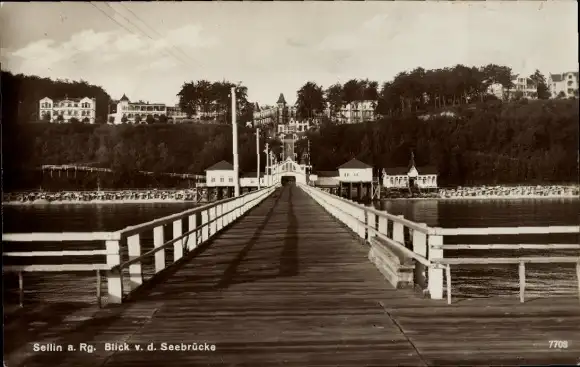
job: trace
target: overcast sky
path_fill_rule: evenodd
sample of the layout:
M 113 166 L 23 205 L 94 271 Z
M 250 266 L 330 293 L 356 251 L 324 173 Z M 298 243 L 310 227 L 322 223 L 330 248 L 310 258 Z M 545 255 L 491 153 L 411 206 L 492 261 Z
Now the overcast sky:
M 537 68 L 545 74 L 578 70 L 577 1 L 523 2 L 395 2 L 219 2 L 93 3 L 3 3 L 0 13 L 0 39 L 2 68 L 14 72 L 55 78 L 82 79 L 101 86 L 115 99 L 126 93 L 131 100 L 143 99 L 152 102 L 175 103 L 182 82 L 202 79 L 240 81 L 248 87 L 250 100 L 273 105 L 282 91 L 289 103 L 294 103 L 297 89 L 307 81 L 312 80 L 326 87 L 336 82 L 344 82 L 352 78 L 367 78 L 381 82 L 390 80 L 399 72 L 421 66 L 428 69 L 463 64 L 476 66 L 493 63 L 511 66 L 515 73 L 531 73 Z

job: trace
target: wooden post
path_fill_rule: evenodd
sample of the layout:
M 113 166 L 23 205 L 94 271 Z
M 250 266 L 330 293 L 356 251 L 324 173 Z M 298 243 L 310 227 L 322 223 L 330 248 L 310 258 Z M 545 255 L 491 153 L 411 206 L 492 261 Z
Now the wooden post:
M 187 246 L 188 252 L 194 249 L 197 245 L 197 230 L 196 230 L 188 236 L 187 242 Z M 193 214 L 188 217 L 188 225 L 189 231 L 190 231 L 194 230 L 197 226 L 197 214 Z
M 23 307 L 24 296 L 24 292 L 23 287 L 24 287 L 23 282 L 23 272 L 18 272 L 19 290 L 19 306 L 22 307 Z
M 174 242 L 174 263 L 183 257 L 183 247 L 184 243 L 183 239 L 181 239 Z M 175 239 L 181 237 L 183 233 L 182 223 L 182 219 L 178 219 L 173 222 L 173 239 Z
M 447 303 L 450 304 L 451 304 L 451 271 L 449 263 L 446 267 L 446 276 L 447 294 Z
M 164 226 L 159 226 L 154 228 L 153 234 L 153 238 L 154 248 L 158 248 L 164 245 Z M 155 273 L 159 273 L 161 271 L 165 268 L 165 249 L 161 249 L 155 253 Z
M 133 290 L 140 286 L 143 283 L 141 261 L 129 265 L 130 290 Z M 135 235 L 128 237 L 127 240 L 129 260 L 139 257 L 141 255 L 140 240 L 140 234 L 135 234 Z
M 443 271 L 442 269 L 431 266 L 428 271 L 428 288 L 430 295 L 432 299 L 443 299 Z M 439 235 L 429 235 L 428 238 L 428 256 L 429 260 L 438 259 L 443 259 L 443 251 L 442 247 L 443 243 L 443 236 Z
M 96 294 L 98 308 L 102 308 L 101 291 L 101 275 L 100 270 L 96 270 L 96 286 L 97 296 Z
M 526 283 L 525 276 L 525 262 L 521 261 L 519 263 L 519 278 L 520 298 L 520 302 L 523 303 L 525 299 L 525 287 Z
M 107 273 L 107 281 L 108 303 L 113 304 L 122 303 L 123 293 L 122 270 L 109 270 Z M 106 241 L 107 259 L 107 266 L 111 268 L 120 264 L 120 248 L 118 240 L 110 240 Z

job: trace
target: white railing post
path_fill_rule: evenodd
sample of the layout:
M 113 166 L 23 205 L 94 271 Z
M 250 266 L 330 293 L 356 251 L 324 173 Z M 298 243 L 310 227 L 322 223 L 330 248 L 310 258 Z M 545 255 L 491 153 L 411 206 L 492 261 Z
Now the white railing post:
M 123 295 L 122 269 L 118 269 L 116 270 L 109 270 L 107 273 L 107 281 L 108 303 L 117 304 L 122 303 Z M 119 240 L 108 240 L 106 243 L 106 249 L 107 253 L 106 257 L 107 265 L 110 268 L 120 265 L 121 261 Z
M 381 216 L 379 216 L 378 223 L 378 232 L 385 236 L 387 236 L 388 232 L 388 218 Z
M 443 299 L 443 270 L 440 266 L 436 268 L 431 264 L 428 271 L 428 288 L 430 295 L 431 299 Z M 434 259 L 443 259 L 443 251 L 442 247 L 443 243 L 443 236 L 439 235 L 428 235 L 428 258 L 431 262 Z
M 401 223 L 395 220 L 393 223 L 393 240 L 400 243 L 400 244 L 405 245 L 404 229 L 404 225 Z M 403 219 L 404 219 L 404 215 L 397 215 L 398 218 Z
M 154 248 L 158 248 L 164 245 L 164 226 L 159 226 L 154 228 L 153 234 L 154 236 L 153 238 Z M 155 273 L 162 271 L 165 267 L 165 249 L 161 249 L 155 253 Z
M 202 224 L 202 232 L 201 241 L 202 243 L 208 240 L 209 238 L 209 218 L 208 209 L 205 210 L 201 212 Z
M 377 229 L 376 220 L 376 216 L 375 212 L 367 211 L 367 225 L 370 227 L 367 232 L 367 240 L 370 244 L 372 240 L 376 235 L 375 230 Z
M 142 269 L 141 262 L 139 261 L 129 265 L 130 292 L 138 287 L 143 284 Z M 140 236 L 138 233 L 127 238 L 127 242 L 129 259 L 130 260 L 137 258 L 141 255 Z
M 213 206 L 209 208 L 209 219 L 211 223 L 210 224 L 210 231 L 209 236 L 212 237 L 216 232 L 217 227 L 216 212 L 216 208 L 217 207 Z
M 222 213 L 223 215 L 222 208 L 222 204 L 217 204 L 216 207 L 216 216 L 217 220 L 216 227 L 216 232 L 221 230 L 223 227 L 223 220 Z
M 198 231 L 196 229 L 194 232 L 190 233 L 187 239 L 187 244 L 186 244 L 188 251 L 194 250 L 197 245 L 197 240 L 198 236 L 197 235 Z M 197 218 L 196 214 L 195 214 L 188 216 L 188 225 L 189 231 L 190 231 L 194 230 L 197 226 Z
M 423 257 L 423 258 L 427 258 L 427 234 L 417 230 L 413 230 L 412 237 L 412 246 L 413 252 Z M 415 262 L 415 284 L 418 284 L 420 287 L 425 288 L 427 284 L 426 275 L 426 267 L 422 264 L 416 261 Z M 427 230 L 427 225 L 423 223 L 418 224 L 423 227 Z
M 183 243 L 184 243 L 183 239 L 180 239 L 173 243 L 174 249 L 174 263 L 183 257 Z M 173 222 L 173 239 L 176 239 L 182 236 L 183 232 L 182 223 L 182 219 L 178 219 Z
M 358 218 L 359 220 L 357 224 L 358 229 L 357 233 L 364 241 L 365 237 L 366 227 L 365 228 L 366 218 L 366 211 L 363 207 L 357 211 L 358 213 Z

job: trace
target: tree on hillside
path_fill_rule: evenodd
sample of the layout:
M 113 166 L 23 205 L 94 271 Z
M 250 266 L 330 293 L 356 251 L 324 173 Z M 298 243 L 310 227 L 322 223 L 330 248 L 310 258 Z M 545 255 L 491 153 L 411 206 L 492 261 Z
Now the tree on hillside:
M 121 121 L 123 124 L 128 122 L 128 119 L 126 115 L 124 113 L 121 119 Z
M 155 123 L 155 118 L 150 114 L 149 113 L 146 117 L 146 121 L 145 119 L 146 124 L 150 125 L 154 123 Z
M 159 123 L 163 124 L 167 124 L 168 122 L 168 118 L 165 114 L 161 114 L 159 117 Z
M 215 115 L 217 120 L 226 123 L 231 120 L 231 88 L 236 86 L 236 97 L 238 109 L 237 116 L 243 116 L 242 120 L 247 120 L 251 109 L 247 100 L 247 88 L 239 83 L 235 84 L 227 81 L 212 82 L 205 80 L 194 81 L 184 83 L 178 95 L 180 108 L 190 116 L 196 115 L 198 113 L 202 113 L 202 119 L 210 119 Z M 247 121 L 240 121 L 241 124 Z
M 343 89 L 341 83 L 336 83 L 328 88 L 326 91 L 326 100 L 328 101 L 331 111 L 335 113 L 339 112 L 343 105 Z
M 343 87 L 343 92 L 342 99 L 344 102 L 344 104 L 348 104 L 354 101 L 361 101 L 364 97 L 364 81 L 353 79 L 346 82 Z
M 140 124 L 142 120 L 143 119 L 139 116 L 141 115 L 136 115 L 134 119 L 134 123 L 136 124 Z
M 320 86 L 313 82 L 307 82 L 297 91 L 297 100 L 296 104 L 298 117 L 303 118 L 310 118 L 322 112 L 325 106 L 324 93 Z
M 57 122 L 64 122 L 64 118 L 63 115 L 59 114 L 56 119 Z
M 544 76 L 540 71 L 536 69 L 536 70 L 529 78 L 533 81 L 537 88 L 537 98 L 540 99 L 549 99 L 551 95 L 547 84 Z

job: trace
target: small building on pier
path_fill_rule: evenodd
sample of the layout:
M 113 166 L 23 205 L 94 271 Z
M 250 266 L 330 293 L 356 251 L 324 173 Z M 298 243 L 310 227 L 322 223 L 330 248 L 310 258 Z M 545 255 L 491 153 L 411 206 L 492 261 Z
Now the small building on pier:
M 350 199 L 357 198 L 358 200 L 371 199 L 373 198 L 373 167 L 354 158 L 338 167 L 339 177 L 339 190 L 340 196 L 346 197 Z M 356 189 L 356 195 L 352 192 Z
M 412 155 L 410 163 L 408 167 L 398 167 L 383 169 L 382 176 L 383 182 L 383 186 L 388 189 L 406 189 L 416 187 L 420 189 L 437 189 L 437 169 L 433 166 L 429 166 L 415 167 L 414 156 Z
M 226 161 L 222 160 L 206 169 L 206 187 L 234 187 L 234 169 L 232 164 Z

